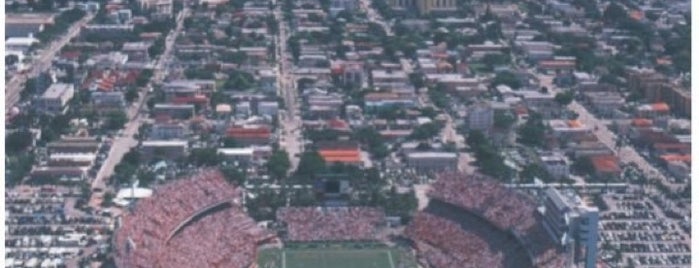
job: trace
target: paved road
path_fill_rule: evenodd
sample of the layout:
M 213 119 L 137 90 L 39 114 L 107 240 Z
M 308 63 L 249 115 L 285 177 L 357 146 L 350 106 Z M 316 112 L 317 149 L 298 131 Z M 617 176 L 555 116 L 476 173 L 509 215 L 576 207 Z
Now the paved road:
M 579 115 L 578 119 L 584 124 L 593 128 L 595 134 L 599 140 L 617 153 L 622 163 L 627 164 L 633 163 L 640 169 L 647 178 L 658 178 L 664 184 L 672 189 L 679 189 L 683 184 L 676 184 L 657 170 L 657 168 L 640 155 L 633 147 L 626 145 L 617 150 L 616 143 L 617 138 L 616 134 L 609 130 L 605 120 L 598 119 L 583 106 L 575 100 L 567 107 Z M 561 90 L 552 83 L 552 77 L 533 73 L 532 74 L 537 76 L 542 86 L 549 88 L 551 92 L 555 94 Z
M 92 189 L 98 188 L 105 189 L 106 185 L 105 179 L 109 178 L 113 174 L 115 166 L 120 163 L 124 155 L 129 152 L 132 148 L 138 145 L 138 140 L 134 138 L 143 122 L 147 120 L 147 115 L 141 112 L 147 98 L 147 94 L 149 86 L 142 89 L 136 102 L 130 107 L 127 113 L 130 120 L 126 125 L 121 135 L 115 138 L 108 155 L 92 183 Z M 156 68 L 149 84 L 150 85 L 161 83 L 165 77 L 167 71 L 164 64 L 171 60 L 174 44 L 177 34 L 182 31 L 183 22 L 185 17 L 189 15 L 189 9 L 185 9 L 177 16 L 177 27 L 166 36 L 165 49 L 156 63 Z M 94 191 L 90 200 L 89 205 L 96 208 L 100 205 L 104 191 L 96 193 Z
M 371 0 L 360 0 L 360 8 L 364 10 L 367 14 L 367 16 L 371 22 L 373 22 L 377 23 L 383 27 L 385 32 L 389 36 L 393 36 L 394 34 L 391 28 L 386 22 L 379 12 L 372 7 L 371 4 Z
M 280 113 L 279 121 L 282 131 L 280 135 L 280 145 L 289 155 L 291 166 L 290 173 L 295 170 L 300 160 L 299 154 L 303 152 L 302 129 L 302 119 L 299 117 L 300 113 L 295 79 L 292 72 L 291 54 L 287 47 L 288 33 L 290 31 L 287 24 L 284 20 L 281 11 L 281 5 L 276 5 L 274 12 L 275 17 L 279 23 L 279 34 L 276 38 L 277 42 L 277 59 L 279 63 L 277 71 L 278 75 L 278 93 L 284 100 L 286 109 L 284 113 Z
M 83 27 L 94 18 L 95 14 L 88 13 L 86 16 L 72 25 L 67 32 L 58 39 L 51 42 L 48 47 L 43 48 L 42 54 L 37 57 L 30 65 L 29 69 L 26 74 L 13 76 L 11 80 L 6 83 L 5 102 L 6 111 L 15 106 L 20 99 L 20 92 L 24 89 L 24 85 L 28 78 L 36 76 L 50 67 L 55 56 L 70 40 L 78 35 Z

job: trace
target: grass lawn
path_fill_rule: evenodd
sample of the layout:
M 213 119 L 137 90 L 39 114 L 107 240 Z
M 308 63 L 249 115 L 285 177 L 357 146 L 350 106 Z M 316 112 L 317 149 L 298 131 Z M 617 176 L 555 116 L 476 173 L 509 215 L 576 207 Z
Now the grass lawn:
M 289 249 L 271 249 L 261 251 L 258 257 L 258 263 L 260 268 L 380 268 L 417 267 L 412 259 L 404 252 L 397 249 L 385 248 L 360 249 L 352 248 L 336 248 L 323 248 L 315 249 L 311 248 Z

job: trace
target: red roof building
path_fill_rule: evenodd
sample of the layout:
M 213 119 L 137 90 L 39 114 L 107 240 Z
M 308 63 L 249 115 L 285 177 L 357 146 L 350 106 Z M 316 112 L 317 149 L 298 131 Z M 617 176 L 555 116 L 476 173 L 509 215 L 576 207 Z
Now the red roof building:
M 245 127 L 237 126 L 233 126 L 227 130 L 226 135 L 227 137 L 234 138 L 236 141 L 245 145 L 260 144 L 269 144 L 271 137 L 271 129 L 265 126 Z
M 621 173 L 621 170 L 618 157 L 611 155 L 598 155 L 594 156 L 590 156 L 590 160 L 595 171 L 595 175 L 599 178 L 612 178 L 619 177 Z

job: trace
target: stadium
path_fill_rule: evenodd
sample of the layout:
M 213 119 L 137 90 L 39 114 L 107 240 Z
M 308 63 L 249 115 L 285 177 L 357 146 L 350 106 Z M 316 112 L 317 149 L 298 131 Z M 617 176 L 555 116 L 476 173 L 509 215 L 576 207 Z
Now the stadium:
M 548 234 L 536 209 L 536 202 L 527 196 L 502 186 L 494 180 L 478 174 L 468 175 L 453 173 L 445 173 L 439 175 L 428 194 L 430 201 L 429 205 L 415 216 L 405 231 L 405 236 L 411 240 L 419 261 L 424 267 L 444 268 L 485 267 L 568 267 L 570 259 L 567 255 Z
M 241 204 L 242 190 L 227 183 L 219 171 L 206 171 L 196 175 L 159 187 L 151 198 L 142 200 L 124 216 L 114 239 L 116 249 L 115 262 L 118 267 L 253 267 L 268 268 L 325 267 L 348 268 L 358 267 L 397 268 L 428 267 L 441 268 L 490 267 L 569 267 L 571 258 L 548 234 L 533 198 L 510 189 L 489 178 L 478 174 L 441 173 L 426 194 L 431 200 L 427 207 L 416 213 L 403 232 L 398 234 L 408 242 L 406 247 L 389 247 L 384 243 L 390 240 L 385 231 L 387 218 L 382 209 L 370 207 L 284 207 L 277 210 L 277 222 L 272 231 L 262 228 L 245 213 Z
M 157 189 L 152 197 L 139 202 L 135 208 L 124 216 L 121 225 L 114 238 L 116 248 L 115 263 L 122 268 L 142 268 L 163 267 L 171 268 L 212 267 L 254 267 L 257 256 L 257 246 L 277 240 L 275 235 L 257 226 L 257 223 L 245 214 L 240 204 L 241 190 L 227 183 L 219 171 L 205 171 L 197 175 L 170 183 Z

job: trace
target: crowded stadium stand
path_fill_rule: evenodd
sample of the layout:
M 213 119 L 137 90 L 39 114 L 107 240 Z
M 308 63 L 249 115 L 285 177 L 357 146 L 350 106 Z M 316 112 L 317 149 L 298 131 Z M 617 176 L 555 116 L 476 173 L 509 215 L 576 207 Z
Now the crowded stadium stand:
M 249 217 L 245 214 L 240 203 L 241 190 L 227 183 L 219 171 L 204 171 L 196 175 L 173 182 L 156 189 L 152 197 L 141 200 L 131 212 L 125 215 L 115 236 L 116 255 L 115 262 L 120 268 L 157 267 L 248 267 L 254 265 L 258 245 L 275 239 L 275 235 L 261 228 Z
M 467 267 L 463 263 L 473 263 L 474 267 L 567 267 L 570 260 L 569 256 L 546 231 L 534 199 L 511 189 L 506 188 L 495 181 L 482 175 L 474 174 L 442 173 L 427 194 L 431 198 L 429 206 L 417 215 L 406 229 L 405 235 L 413 241 L 420 261 L 427 267 L 445 268 L 452 267 Z
M 380 210 L 375 208 L 365 207 L 288 207 L 277 210 L 277 219 L 286 224 L 287 233 L 286 239 L 290 241 L 304 242 L 315 241 L 359 241 L 376 240 L 377 229 L 380 224 L 384 222 L 385 214 Z

